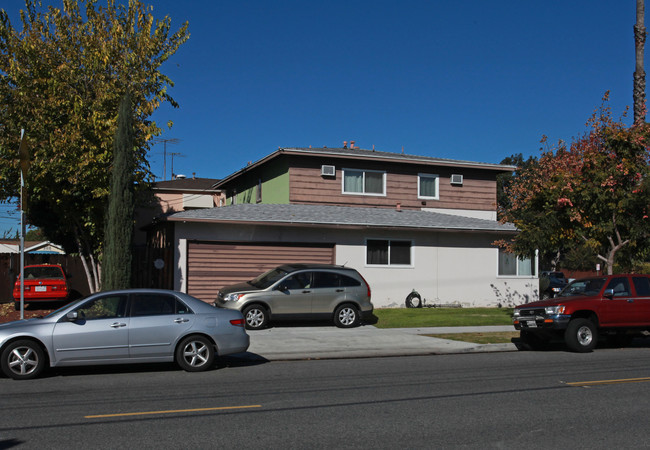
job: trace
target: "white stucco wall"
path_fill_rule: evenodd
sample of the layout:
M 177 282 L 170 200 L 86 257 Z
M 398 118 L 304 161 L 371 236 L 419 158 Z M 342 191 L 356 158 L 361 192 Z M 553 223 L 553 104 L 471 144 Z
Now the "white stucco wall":
M 335 243 L 335 259 L 337 264 L 344 264 L 358 270 L 370 284 L 372 291 L 372 300 L 375 307 L 402 307 L 408 294 L 415 288 L 428 303 L 444 304 L 459 303 L 463 306 L 511 306 L 538 298 L 538 277 L 497 277 L 498 249 L 490 244 L 500 237 L 493 234 L 435 232 L 417 232 L 331 229 L 327 230 L 298 227 L 269 227 L 242 225 L 230 226 L 178 223 L 175 232 L 178 242 L 175 259 L 175 289 L 186 292 L 187 240 L 226 241 Z M 367 266 L 365 241 L 369 239 L 396 239 L 412 241 L 412 265 L 408 267 Z

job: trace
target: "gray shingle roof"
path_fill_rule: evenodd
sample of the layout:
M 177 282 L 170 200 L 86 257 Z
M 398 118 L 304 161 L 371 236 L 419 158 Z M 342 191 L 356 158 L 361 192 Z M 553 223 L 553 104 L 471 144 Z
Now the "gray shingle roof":
M 353 227 L 397 228 L 408 229 L 426 229 L 503 232 L 515 232 L 516 228 L 511 224 L 502 224 L 496 221 L 416 210 L 398 210 L 385 208 L 366 208 L 319 205 L 281 204 L 242 204 L 223 207 L 189 210 L 168 215 L 167 220 L 174 221 L 226 223 L 240 223 L 244 222 L 257 223 L 334 227 L 348 226 Z

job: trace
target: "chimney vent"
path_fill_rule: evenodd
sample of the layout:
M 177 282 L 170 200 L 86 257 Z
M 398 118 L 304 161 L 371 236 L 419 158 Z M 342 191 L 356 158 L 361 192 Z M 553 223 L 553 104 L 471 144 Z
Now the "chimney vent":
M 354 149 L 355 147 L 355 141 L 350 141 L 350 149 Z
M 397 202 L 396 205 L 396 211 L 401 212 L 401 202 Z

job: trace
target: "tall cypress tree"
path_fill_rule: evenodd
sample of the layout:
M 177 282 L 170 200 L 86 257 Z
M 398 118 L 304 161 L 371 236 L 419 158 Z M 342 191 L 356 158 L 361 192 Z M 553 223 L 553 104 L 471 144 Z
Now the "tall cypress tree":
M 634 124 L 645 123 L 646 119 L 646 105 L 645 101 L 646 97 L 645 91 L 646 85 L 644 66 L 644 47 L 646 39 L 646 29 L 644 25 L 645 5 L 644 0 L 636 0 L 636 23 L 634 27 L 635 47 L 635 53 L 636 67 L 633 80 Z
M 114 159 L 111 176 L 109 201 L 106 219 L 104 256 L 102 274 L 102 290 L 129 288 L 131 282 L 132 242 L 134 223 L 134 171 L 135 167 L 134 156 L 134 135 L 131 96 L 127 93 L 121 100 L 118 117 L 118 125 L 113 144 L 113 155 Z

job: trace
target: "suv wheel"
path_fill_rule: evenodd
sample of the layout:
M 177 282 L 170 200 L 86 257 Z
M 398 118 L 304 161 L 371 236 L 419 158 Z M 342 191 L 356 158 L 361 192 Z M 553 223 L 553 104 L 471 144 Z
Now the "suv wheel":
M 247 329 L 255 330 L 265 328 L 268 323 L 268 314 L 267 310 L 263 307 L 259 305 L 251 305 L 246 307 L 243 311 L 245 321 L 245 325 Z
M 334 314 L 334 323 L 337 327 L 344 328 L 349 328 L 353 327 L 358 326 L 360 321 L 358 309 L 352 305 L 348 304 L 344 304 L 337 307 Z
M 570 321 L 564 336 L 565 341 L 570 350 L 577 352 L 591 352 L 595 347 L 598 339 L 596 326 L 593 322 L 587 319 L 578 318 Z

